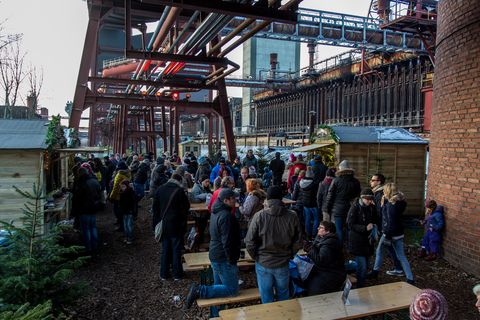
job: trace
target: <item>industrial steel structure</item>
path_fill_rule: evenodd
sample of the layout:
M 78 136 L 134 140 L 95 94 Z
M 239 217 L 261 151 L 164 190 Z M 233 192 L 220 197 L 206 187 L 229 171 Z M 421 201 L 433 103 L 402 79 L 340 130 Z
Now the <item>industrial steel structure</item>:
M 90 107 L 89 128 L 89 143 L 94 146 L 107 136 L 116 152 L 124 152 L 129 147 L 155 153 L 156 139 L 162 137 L 164 150 L 175 151 L 180 141 L 179 119 L 182 114 L 205 114 L 209 120 L 209 146 L 213 135 L 213 118 L 222 119 L 226 147 L 230 157 L 235 156 L 235 150 L 231 116 L 226 93 L 226 84 L 281 89 L 298 90 L 293 96 L 310 91 L 293 85 L 303 79 L 291 81 L 252 79 L 225 79 L 240 67 L 226 58 L 227 54 L 253 36 L 309 43 L 310 47 L 321 44 L 358 48 L 393 53 L 400 51 L 423 55 L 433 49 L 424 45 L 432 42 L 434 35 L 406 28 L 405 24 L 392 24 L 390 16 L 392 6 L 408 7 L 410 1 L 377 1 L 377 17 L 361 17 L 343 14 L 298 8 L 299 0 L 240 0 L 234 1 L 212 0 L 201 2 L 193 0 L 89 0 L 89 20 L 70 119 L 70 127 L 78 128 L 82 112 Z M 398 84 L 417 89 L 422 72 L 422 62 L 412 62 L 416 69 L 411 73 L 394 68 L 386 73 L 387 83 L 372 82 L 372 91 Z M 348 113 L 336 111 L 335 99 L 323 99 L 327 104 L 323 118 L 318 110 L 317 122 L 329 122 Z M 339 85 L 325 91 L 326 96 L 347 94 L 353 97 L 362 83 L 343 87 Z M 107 29 L 123 34 L 122 48 L 112 47 L 107 38 L 98 35 Z M 215 95 L 210 93 L 208 101 L 191 101 L 183 94 L 200 90 L 216 91 Z M 431 9 L 431 1 L 418 0 L 407 14 Z M 154 34 L 147 33 L 147 23 L 157 23 Z M 274 128 L 260 119 L 259 127 Z M 362 61 L 359 73 L 368 73 Z M 303 115 L 295 123 L 305 122 L 307 116 Z M 409 78 L 401 84 L 396 78 Z M 316 101 L 317 94 L 307 93 Z M 433 20 L 433 15 L 427 15 L 427 21 Z M 138 30 L 139 35 L 133 36 L 133 29 Z M 410 104 L 408 110 L 418 112 Z M 353 119 L 358 115 L 352 113 L 348 116 Z M 421 13 L 416 21 L 425 17 Z M 288 104 L 291 110 L 298 107 Z M 422 120 L 419 114 L 416 123 Z

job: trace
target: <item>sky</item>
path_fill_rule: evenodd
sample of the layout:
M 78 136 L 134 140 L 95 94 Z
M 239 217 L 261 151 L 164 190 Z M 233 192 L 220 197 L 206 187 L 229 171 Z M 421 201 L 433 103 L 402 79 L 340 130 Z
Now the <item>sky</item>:
M 3 24 L 4 32 L 23 34 L 23 47 L 27 52 L 26 61 L 39 68 L 43 68 L 44 80 L 42 91 L 39 100 L 39 104 L 49 109 L 50 114 L 59 114 L 66 115 L 64 108 L 67 100 L 73 100 L 74 93 L 85 37 L 88 20 L 88 11 L 86 2 L 82 0 L 0 0 L 0 20 Z M 305 0 L 301 3 L 301 7 L 363 16 L 367 15 L 371 0 Z M 349 49 L 329 46 L 317 46 L 318 58 L 323 59 L 340 53 Z M 241 65 L 242 59 L 242 47 L 240 46 L 226 57 Z M 308 56 L 306 45 L 301 44 L 301 68 L 308 65 Z M 228 88 L 228 96 L 241 96 L 241 88 Z M 241 74 L 241 69 L 236 73 Z

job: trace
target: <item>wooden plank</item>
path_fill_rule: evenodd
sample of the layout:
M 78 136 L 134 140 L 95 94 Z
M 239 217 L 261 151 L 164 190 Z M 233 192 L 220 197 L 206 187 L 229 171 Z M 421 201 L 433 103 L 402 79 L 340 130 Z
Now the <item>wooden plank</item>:
M 342 292 L 336 292 L 327 294 L 276 302 L 220 311 L 221 318 L 225 320 L 234 319 L 263 319 L 267 320 L 290 319 L 308 320 L 319 319 L 352 319 L 404 309 L 409 307 L 414 296 L 421 290 L 405 282 L 396 282 L 387 284 L 351 290 L 349 297 L 350 305 L 345 305 L 341 298 Z
M 260 299 L 260 296 L 258 288 L 252 288 L 248 289 L 240 290 L 237 296 L 217 298 L 207 299 L 197 299 L 197 305 L 202 308 L 209 307 L 213 306 L 226 305 L 234 303 L 241 303 Z
M 187 266 L 209 266 L 211 263 L 209 257 L 209 253 L 207 252 L 197 252 L 193 253 L 187 253 L 183 255 L 183 257 Z M 250 256 L 247 250 L 241 250 L 246 253 L 245 254 L 245 258 L 239 260 L 239 262 L 244 261 L 253 262 L 253 260 Z

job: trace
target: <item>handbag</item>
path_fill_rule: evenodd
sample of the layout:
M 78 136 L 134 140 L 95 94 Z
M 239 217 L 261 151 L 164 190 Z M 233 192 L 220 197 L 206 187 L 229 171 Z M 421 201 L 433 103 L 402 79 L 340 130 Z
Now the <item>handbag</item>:
M 159 242 L 162 240 L 163 230 L 164 230 L 163 225 L 164 218 L 167 211 L 174 197 L 178 191 L 177 189 L 171 196 L 165 208 L 161 219 L 157 224 L 155 227 L 155 233 L 154 231 L 156 241 Z

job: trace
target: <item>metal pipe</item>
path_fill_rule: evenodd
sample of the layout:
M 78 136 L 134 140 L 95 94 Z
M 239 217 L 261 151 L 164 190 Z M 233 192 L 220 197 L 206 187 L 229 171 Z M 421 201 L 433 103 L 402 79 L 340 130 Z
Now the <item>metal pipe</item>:
M 255 22 L 255 19 L 247 19 L 239 25 L 220 41 L 212 48 L 208 51 L 207 56 L 211 55 L 232 39 L 239 33 L 249 26 L 254 22 Z

